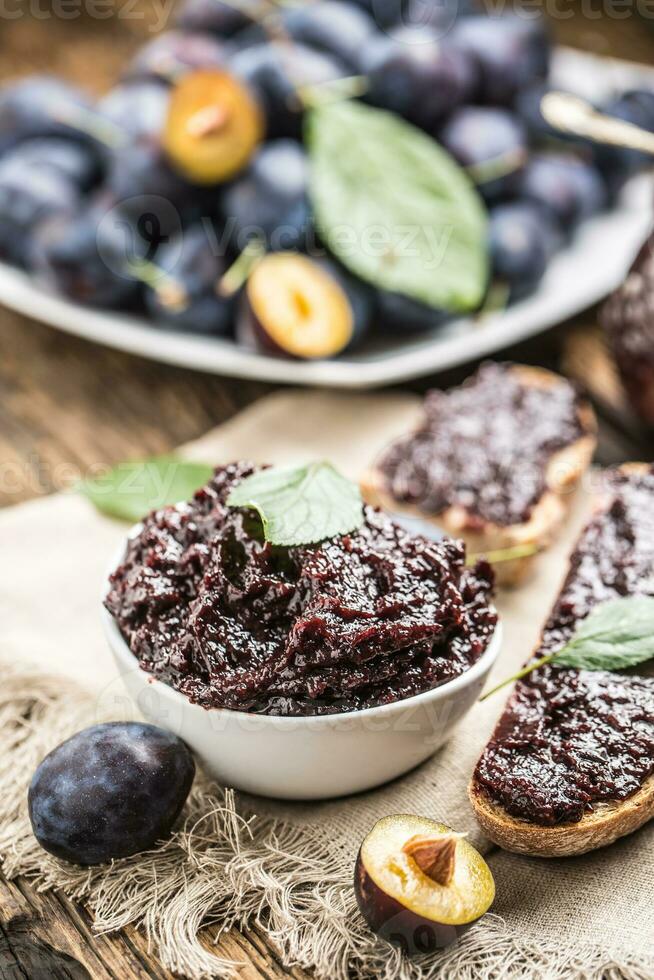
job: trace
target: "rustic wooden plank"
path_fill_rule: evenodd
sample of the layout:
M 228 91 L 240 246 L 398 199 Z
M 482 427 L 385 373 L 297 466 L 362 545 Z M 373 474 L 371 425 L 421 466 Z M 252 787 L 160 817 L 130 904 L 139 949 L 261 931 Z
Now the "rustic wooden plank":
M 126 458 L 166 452 L 225 421 L 241 408 L 273 389 L 263 383 L 224 379 L 168 367 L 97 346 L 0 310 L 0 458 L 4 472 L 0 473 L 0 506 L 54 491 L 74 482 L 93 468 L 114 463 Z
M 308 974 L 299 967 L 286 968 L 283 964 L 279 952 L 264 933 L 261 927 L 255 924 L 248 930 L 246 938 L 259 952 L 262 956 L 272 956 L 283 974 L 291 977 L 295 980 L 306 980 Z
M 111 935 L 99 935 L 92 930 L 92 917 L 86 908 L 54 892 L 38 892 L 24 879 L 8 882 L 0 876 L 0 978 L 26 977 L 30 980 L 65 977 L 69 980 L 110 980 L 174 980 L 174 976 L 157 961 L 143 933 L 131 927 Z M 284 976 L 304 980 L 308 975 L 301 970 L 285 968 L 261 931 L 231 932 L 215 941 L 216 930 L 209 928 L 202 934 L 201 940 L 211 952 L 240 964 L 238 977 L 244 980 L 278 980 Z
M 83 905 L 74 903 L 63 895 L 57 894 L 55 898 L 83 937 L 96 951 L 109 970 L 121 976 L 142 980 L 174 980 L 173 974 L 167 970 L 155 959 L 144 935 L 131 928 L 125 929 L 118 933 L 100 935 L 92 930 L 92 915 Z M 25 883 L 21 881 L 21 888 L 26 888 Z
M 232 931 L 222 937 L 218 943 L 214 945 L 209 929 L 202 937 L 205 945 L 214 953 L 225 956 L 237 963 L 242 964 L 239 971 L 239 980 L 277 980 L 281 977 L 291 976 L 289 972 L 279 968 L 268 949 L 264 955 L 250 941 L 247 934 L 240 934 L 236 931 Z
M 112 980 L 112 974 L 106 967 L 96 950 L 83 940 L 79 932 L 52 895 L 45 896 L 29 888 L 21 888 L 19 883 L 0 880 L 0 916 L 2 947 L 2 963 L 6 962 L 10 969 L 8 976 L 24 976 L 32 980 L 49 977 L 71 980 Z M 135 979 L 142 980 L 143 975 L 134 974 Z

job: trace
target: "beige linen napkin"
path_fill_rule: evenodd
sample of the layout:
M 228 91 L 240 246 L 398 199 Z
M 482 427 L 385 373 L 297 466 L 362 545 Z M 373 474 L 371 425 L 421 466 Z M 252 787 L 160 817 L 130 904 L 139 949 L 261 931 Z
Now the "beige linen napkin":
M 259 915 L 287 962 L 312 968 L 325 979 L 438 977 L 641 978 L 654 976 L 651 900 L 654 863 L 652 826 L 598 853 L 577 859 L 544 861 L 504 854 L 485 841 L 472 816 L 465 789 L 472 769 L 505 699 L 502 694 L 474 707 L 444 749 L 413 773 L 372 793 L 323 804 L 278 804 L 217 793 L 210 798 L 201 786 L 191 803 L 192 815 L 212 821 L 221 846 L 211 849 L 180 834 L 161 855 L 140 864 L 132 859 L 90 879 L 62 868 L 32 845 L 22 814 L 7 805 L 0 819 L 0 845 L 10 874 L 28 870 L 47 882 L 87 896 L 102 929 L 133 921 L 145 923 L 165 963 L 188 976 L 226 976 L 232 969 L 193 942 L 201 914 L 220 915 L 228 925 Z M 100 628 L 100 597 L 106 573 L 121 544 L 125 526 L 97 514 L 85 500 L 70 493 L 0 511 L 3 583 L 0 595 L 0 657 L 12 666 L 3 697 L 19 696 L 21 664 L 39 665 L 33 684 L 38 692 L 40 672 L 61 675 L 61 692 L 68 690 L 68 677 L 83 684 L 93 697 L 79 709 L 84 718 L 120 716 L 125 698 Z M 378 817 L 397 811 L 422 813 L 464 830 L 487 854 L 499 887 L 494 912 L 448 952 L 410 962 L 369 936 L 355 910 L 349 881 L 360 840 Z M 419 418 L 419 400 L 409 395 L 356 396 L 309 392 L 272 395 L 182 451 L 192 458 L 218 464 L 240 457 L 276 463 L 326 457 L 355 478 L 380 449 Z M 583 491 L 576 497 L 562 538 L 538 562 L 535 578 L 520 590 L 500 595 L 497 602 L 504 622 L 504 647 L 493 675 L 497 680 L 522 663 L 533 645 L 565 571 L 565 557 L 589 511 L 589 496 Z M 188 890 L 172 910 L 164 908 L 162 878 L 173 866 Z M 42 716 L 57 719 L 57 683 L 44 682 Z M 251 838 L 235 818 L 235 810 L 259 816 Z M 42 744 L 57 740 L 75 718 L 60 719 Z M 0 771 L 0 792 L 9 778 L 16 792 L 16 766 Z M 146 884 L 159 881 L 158 905 L 148 904 Z M 180 889 L 171 874 L 171 896 Z M 188 847 L 198 849 L 189 864 Z

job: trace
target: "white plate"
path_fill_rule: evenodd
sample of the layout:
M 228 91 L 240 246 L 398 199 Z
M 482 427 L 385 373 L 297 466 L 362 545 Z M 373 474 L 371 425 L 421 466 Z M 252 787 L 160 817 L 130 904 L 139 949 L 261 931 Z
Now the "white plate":
M 156 360 L 218 374 L 298 384 L 350 388 L 369 388 L 422 376 L 484 356 L 536 334 L 594 304 L 619 284 L 651 224 L 653 195 L 649 174 L 631 180 L 615 209 L 583 224 L 571 245 L 553 259 L 537 292 L 503 312 L 478 319 L 459 319 L 426 335 L 378 339 L 354 354 L 328 361 L 300 362 L 251 353 L 229 341 L 161 330 L 139 317 L 88 309 L 47 292 L 22 272 L 0 263 L 0 302 L 15 311 L 65 331 L 119 349 Z M 595 99 L 614 90 L 639 85 L 654 85 L 654 69 L 601 58 L 563 48 L 556 52 L 552 75 L 558 85 Z

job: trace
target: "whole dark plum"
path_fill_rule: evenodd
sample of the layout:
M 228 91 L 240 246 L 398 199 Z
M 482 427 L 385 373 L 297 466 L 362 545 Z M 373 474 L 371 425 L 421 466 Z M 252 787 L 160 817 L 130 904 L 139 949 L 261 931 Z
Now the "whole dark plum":
M 352 0 L 352 5 L 363 10 L 370 16 L 377 26 L 383 29 L 404 21 L 407 5 L 406 0 Z
M 227 60 L 228 50 L 224 43 L 208 33 L 190 33 L 172 30 L 159 35 L 140 49 L 130 64 L 126 73 L 127 78 L 153 78 L 172 84 L 184 74 L 192 70 L 222 68 Z
M 474 0 L 409 0 L 405 3 L 401 18 L 401 23 L 406 26 L 417 27 L 428 27 L 437 32 L 439 36 L 445 36 L 454 25 L 457 19 L 479 13 L 479 9 Z
M 400 115 L 431 132 L 445 116 L 469 98 L 477 83 L 477 66 L 473 59 L 463 50 L 440 38 L 431 28 L 405 27 L 372 38 L 361 52 L 361 67 L 368 78 L 369 88 L 368 97 L 372 103 Z
M 519 195 L 531 201 L 556 220 L 562 233 L 570 233 L 578 223 L 601 210 L 607 203 L 607 191 L 599 171 L 591 164 L 570 153 L 543 153 L 532 157 L 520 177 Z
M 530 293 L 542 278 L 550 259 L 561 243 L 561 236 L 553 219 L 545 214 L 536 206 L 528 202 L 516 201 L 498 205 L 489 212 L 489 244 L 493 277 L 502 281 L 509 287 L 511 300 Z
M 93 206 L 72 213 L 56 214 L 40 222 L 33 231 L 26 263 L 48 287 L 77 302 L 94 307 L 113 308 L 131 304 L 139 297 L 142 280 L 131 271 L 132 266 L 147 253 L 148 249 L 137 229 L 117 210 L 105 212 L 103 208 Z
M 34 230 L 43 221 L 50 217 L 71 211 L 76 206 L 78 199 L 78 189 L 70 179 L 55 168 L 38 164 L 26 165 L 12 153 L 0 161 L 0 258 L 11 263 L 21 266 L 28 264 L 28 255 Z
M 80 865 L 101 864 L 146 850 L 169 835 L 189 793 L 195 774 L 194 760 L 185 743 L 170 733 L 150 725 L 133 722 L 112 722 L 89 727 L 79 732 L 50 752 L 37 768 L 29 788 L 28 799 L 29 814 L 34 834 L 40 845 L 58 858 Z
M 595 161 L 605 180 L 613 197 L 627 179 L 639 170 L 650 165 L 652 159 L 644 153 L 622 147 L 597 144 L 593 147 Z M 636 125 L 650 132 L 654 132 L 654 91 L 643 89 L 627 91 L 608 102 L 601 110 L 607 114 Z
M 514 110 L 524 125 L 531 139 L 535 141 L 548 141 L 555 140 L 567 143 L 576 141 L 574 137 L 557 129 L 548 122 L 544 117 L 541 110 L 541 102 L 543 97 L 553 89 L 547 82 L 539 81 L 522 90 L 515 99 Z M 557 85 L 556 91 L 562 91 Z
M 0 88 L 0 153 L 26 139 L 44 136 L 62 136 L 96 144 L 95 137 L 88 127 L 89 120 L 93 113 L 90 101 L 81 91 L 55 78 L 47 76 L 32 76 Z
M 26 140 L 8 151 L 2 159 L 2 164 L 23 171 L 34 168 L 53 171 L 66 179 L 80 191 L 87 191 L 97 183 L 101 175 L 101 161 L 90 145 L 58 137 L 43 137 Z
M 125 142 L 143 137 L 155 138 L 162 131 L 166 118 L 170 96 L 170 89 L 155 78 L 143 78 L 121 83 L 107 93 L 97 104 L 98 112 L 126 135 Z
M 521 171 L 527 159 L 527 144 L 524 129 L 518 118 L 507 110 L 489 107 L 465 106 L 454 112 L 440 131 L 439 138 L 442 144 L 461 165 L 469 169 L 471 178 L 486 201 L 493 201 L 512 192 L 518 184 Z
M 425 332 L 442 325 L 448 318 L 448 314 L 441 310 L 436 309 L 410 297 L 394 292 L 378 290 L 376 300 L 376 322 L 383 329 L 398 335 Z
M 564 154 L 570 153 L 578 154 L 581 159 L 596 163 L 600 170 L 599 155 L 605 148 L 595 144 L 589 139 L 561 131 L 549 123 L 542 114 L 541 104 L 544 96 L 554 89 L 547 83 L 537 82 L 520 93 L 515 100 L 514 109 L 524 126 L 532 144 L 546 147 L 554 153 L 557 149 Z M 612 184 L 606 172 L 602 172 L 608 190 Z M 556 91 L 562 91 L 557 85 Z
M 267 138 L 288 136 L 294 138 L 301 137 L 304 108 L 297 94 L 297 87 L 319 85 L 334 81 L 347 75 L 347 69 L 333 57 L 302 44 L 272 42 L 274 43 L 257 44 L 236 53 L 230 61 L 230 67 L 234 74 L 253 90 L 265 112 Z
M 542 20 L 514 14 L 464 17 L 458 20 L 452 32 L 452 39 L 477 59 L 480 69 L 480 82 L 477 95 L 479 101 L 495 105 L 510 105 L 521 90 L 535 81 L 546 78 L 549 66 L 550 42 Z
M 256 3 L 250 3 L 246 0 L 241 0 L 237 3 L 220 0 L 183 0 L 179 7 L 175 22 L 177 26 L 187 31 L 206 31 L 219 37 L 226 38 L 232 36 L 252 23 L 252 18 L 248 12 L 250 6 L 254 15 L 256 11 Z
M 344 64 L 351 72 L 359 71 L 361 50 L 371 36 L 376 34 L 375 22 L 362 9 L 334 0 L 318 0 L 318 2 L 288 8 L 283 17 L 283 28 L 296 41 L 334 57 Z
M 111 161 L 107 178 L 106 190 L 114 200 L 124 200 L 141 195 L 159 195 L 174 203 L 180 202 L 192 192 L 192 186 L 173 169 L 167 159 L 158 139 L 143 138 L 131 142 L 117 150 Z
M 173 169 L 157 139 L 143 138 L 129 143 L 113 155 L 109 166 L 104 189 L 111 206 L 119 209 L 127 215 L 132 222 L 140 226 L 155 246 L 168 237 L 177 233 L 185 217 L 203 209 L 207 192 L 189 183 Z
M 351 340 L 346 350 L 356 349 L 367 336 L 372 326 L 374 318 L 376 303 L 375 291 L 366 283 L 353 275 L 332 257 L 323 257 L 314 259 L 316 265 L 330 275 L 340 286 L 347 298 L 351 311 L 353 327 Z
M 252 47 L 256 45 L 268 43 L 271 39 L 270 30 L 262 23 L 253 23 L 243 29 L 229 39 L 229 45 L 232 55 Z
M 145 289 L 145 303 L 152 317 L 164 328 L 177 329 L 208 335 L 223 336 L 229 333 L 232 325 L 234 304 L 232 299 L 220 296 L 217 291 L 218 283 L 225 269 L 224 261 L 218 253 L 217 242 L 204 225 L 198 225 L 190 228 L 160 247 L 155 256 L 154 265 L 166 275 Z
M 306 239 L 310 224 L 307 196 L 309 169 L 308 160 L 304 150 L 295 140 L 279 139 L 265 144 L 245 173 L 228 187 L 223 195 L 222 210 L 235 250 L 240 252 L 252 237 L 260 235 L 273 250 L 302 248 Z

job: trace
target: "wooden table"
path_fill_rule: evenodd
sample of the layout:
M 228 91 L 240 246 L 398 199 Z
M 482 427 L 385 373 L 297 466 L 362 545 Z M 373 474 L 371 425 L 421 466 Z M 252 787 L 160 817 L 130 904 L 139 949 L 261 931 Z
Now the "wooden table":
M 273 388 L 267 384 L 217 378 L 167 367 L 91 345 L 0 309 L 0 505 L 9 505 L 55 491 L 95 464 L 166 451 L 220 423 Z M 7 882 L 0 878 L 0 980 L 55 980 L 169 978 L 139 933 L 130 929 L 111 937 L 94 937 L 87 911 L 57 894 L 39 894 L 24 880 Z M 23 17 L 2 22 L 0 34 L 0 74 L 6 77 L 42 70 L 55 71 L 100 92 L 110 84 L 124 60 L 149 34 L 159 12 L 152 3 L 117 0 L 113 18 L 97 21 L 87 16 L 69 19 Z M 625 416 L 619 403 L 620 395 L 593 329 L 593 312 L 508 352 L 513 358 L 561 369 L 562 364 L 576 375 L 590 379 L 602 399 L 599 461 L 606 464 L 637 458 L 652 459 L 650 437 Z M 606 54 L 649 62 L 654 61 L 654 30 L 631 14 L 625 19 L 589 19 L 560 5 L 567 18 L 552 22 L 558 40 Z M 256 929 L 222 938 L 216 951 L 245 963 L 242 978 L 303 977 L 302 972 L 286 970 L 265 938 Z M 411 385 L 416 390 L 460 380 L 470 367 Z

